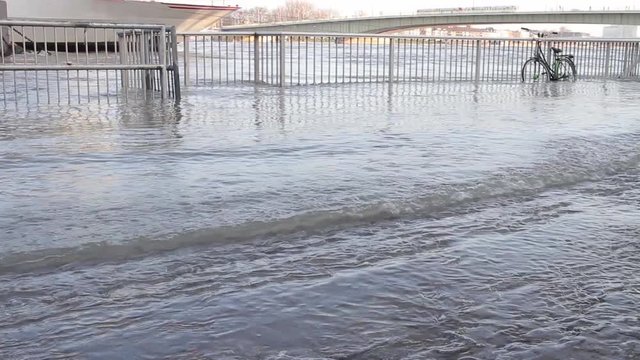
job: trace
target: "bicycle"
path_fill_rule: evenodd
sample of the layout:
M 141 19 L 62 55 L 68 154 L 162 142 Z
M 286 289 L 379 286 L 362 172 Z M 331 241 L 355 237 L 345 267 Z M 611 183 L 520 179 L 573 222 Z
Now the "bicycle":
M 562 55 L 562 49 L 551 47 L 553 54 L 553 61 L 550 65 L 544 54 L 540 39 L 548 34 L 540 32 L 536 33 L 526 27 L 521 29 L 537 35 L 536 46 L 534 52 L 534 56 L 528 59 L 524 64 L 521 71 L 522 82 L 533 82 L 549 80 L 549 81 L 570 80 L 575 81 L 577 74 L 573 55 Z M 555 31 L 551 34 L 557 34 Z

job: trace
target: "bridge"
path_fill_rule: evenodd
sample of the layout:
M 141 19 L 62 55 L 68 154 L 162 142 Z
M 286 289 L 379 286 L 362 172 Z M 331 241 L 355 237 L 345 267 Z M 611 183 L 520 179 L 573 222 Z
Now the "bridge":
M 640 25 L 640 11 L 620 11 L 569 11 L 547 12 L 511 12 L 481 13 L 477 12 L 448 14 L 436 14 L 406 15 L 371 17 L 321 20 L 286 22 L 271 24 L 264 24 L 228 26 L 221 31 L 280 32 L 340 33 L 368 33 L 373 34 L 391 32 L 414 28 L 451 25 L 511 24 L 522 24 L 541 23 L 621 25 Z

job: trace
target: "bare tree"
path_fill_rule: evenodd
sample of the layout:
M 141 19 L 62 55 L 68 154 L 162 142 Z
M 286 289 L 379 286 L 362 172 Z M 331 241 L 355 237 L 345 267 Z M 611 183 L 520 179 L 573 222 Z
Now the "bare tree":
M 223 19 L 223 25 L 257 24 L 266 23 L 290 21 L 311 20 L 334 18 L 339 16 L 337 11 L 330 9 L 318 9 L 310 2 L 306 0 L 288 0 L 285 4 L 272 10 L 262 7 L 256 7 L 244 10 L 240 10 L 233 13 Z

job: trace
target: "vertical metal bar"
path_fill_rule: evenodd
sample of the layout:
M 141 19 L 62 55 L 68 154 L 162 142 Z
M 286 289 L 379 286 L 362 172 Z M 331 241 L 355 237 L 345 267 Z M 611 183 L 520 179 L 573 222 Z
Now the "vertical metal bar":
M 105 63 L 109 64 L 109 58 L 107 34 L 107 29 L 105 28 L 103 32 L 104 40 Z M 110 85 L 109 72 L 107 69 L 105 72 L 106 83 L 107 93 L 107 103 L 110 103 Z M 117 84 L 116 87 L 117 89 Z
M 89 49 L 87 36 L 87 32 L 85 30 L 84 34 L 84 38 L 83 45 L 85 49 L 85 59 L 84 64 L 89 64 Z M 87 80 L 86 79 L 87 99 L 89 103 L 91 99 L 90 92 L 91 92 L 90 87 L 90 82 L 89 78 L 90 72 L 88 71 L 86 72 Z M 114 45 L 116 52 L 118 47 Z M 114 42 L 115 42 L 117 38 L 114 38 Z
M 426 51 L 427 53 L 426 57 L 427 65 L 426 63 L 427 69 L 427 81 L 433 80 L 434 79 L 435 69 L 435 63 L 431 61 L 434 53 L 433 44 L 435 40 L 431 38 L 430 37 L 427 41 Z
M 285 72 L 290 74 L 290 80 L 289 82 L 291 87 L 293 84 L 294 78 L 295 76 L 293 70 L 293 58 L 294 50 L 293 48 L 294 40 L 293 36 L 290 36 L 288 41 L 289 47 L 289 56 L 290 60 L 289 65 L 289 72 Z
M 380 37 L 377 37 L 376 40 L 376 73 L 375 77 L 377 83 L 378 82 L 380 81 L 379 73 L 380 75 Z M 384 65 L 384 61 L 383 59 L 383 63 Z
M 286 77 L 285 67 L 286 63 L 285 58 L 286 57 L 285 50 L 286 50 L 285 43 L 285 35 L 281 34 L 278 38 L 280 43 L 279 46 L 279 84 L 281 88 L 285 85 Z
M 443 66 L 442 59 L 444 59 L 442 48 L 443 48 L 443 44 L 444 40 L 441 39 L 439 43 L 439 49 L 438 54 L 436 58 L 438 59 L 438 81 L 440 81 L 442 76 L 442 68 Z M 444 65 L 446 66 L 446 62 Z
M 69 45 L 67 33 L 67 28 L 65 27 L 63 28 L 64 32 L 64 36 L 63 40 L 65 45 L 65 55 L 66 63 L 69 64 Z M 70 85 L 69 73 L 70 72 L 66 71 L 67 83 L 67 96 L 68 104 L 71 104 Z
M 308 63 L 309 57 L 309 37 L 307 36 L 305 36 L 305 84 L 308 84 L 309 67 Z
M 289 59 L 290 57 L 289 66 L 289 71 L 285 73 L 290 74 L 289 81 L 290 86 L 294 85 L 293 84 L 294 79 L 295 75 L 293 71 L 293 60 L 294 50 L 293 46 L 295 41 L 293 36 L 289 36 L 288 42 L 289 48 Z M 286 68 L 286 63 L 285 66 Z
M 471 40 L 467 40 L 466 43 L 466 58 L 467 62 L 465 70 L 465 79 L 470 81 L 470 80 L 474 79 L 473 70 L 473 62 L 475 58 L 474 55 L 475 47 L 471 46 L 472 42 Z
M 444 48 L 447 52 L 447 56 L 446 61 L 449 65 L 448 74 L 448 80 L 451 81 L 453 76 L 454 66 L 454 39 L 450 39 L 447 44 L 449 45 Z
M 355 82 L 358 82 L 359 72 L 359 46 L 360 38 L 358 37 L 355 38 L 356 42 L 356 48 L 355 67 Z
M 476 83 L 480 80 L 480 76 L 482 67 L 482 57 L 481 55 L 482 51 L 481 44 L 481 40 L 476 40 L 476 58 L 475 79 Z
M 229 70 L 229 59 L 230 61 L 229 54 L 229 40 L 228 36 L 224 36 L 225 42 L 225 70 L 226 84 L 229 84 L 230 79 Z M 235 58 L 234 61 L 235 63 Z
M 389 60 L 388 58 L 389 65 L 388 78 L 390 84 L 394 81 L 394 40 L 393 38 L 388 38 L 390 39 L 389 48 Z
M 244 83 L 244 37 L 242 36 L 240 36 L 240 69 L 241 77 L 240 81 L 243 83 Z
M 403 81 L 411 81 L 411 74 L 413 67 L 412 57 L 413 53 L 413 40 L 409 38 L 409 39 L 404 38 L 403 44 L 404 47 L 403 52 L 404 61 L 402 62 L 403 70 Z M 406 45 L 408 41 L 408 46 Z
M 173 83 L 174 91 L 174 97 L 175 101 L 180 101 L 181 99 L 180 74 L 179 69 L 178 52 L 178 48 L 177 44 L 178 44 L 176 28 L 171 26 L 171 37 L 172 45 L 171 43 L 172 51 L 172 65 L 174 77 Z
M 49 65 L 49 56 L 47 36 L 47 32 L 45 27 L 42 28 L 43 32 L 44 50 L 45 57 L 45 61 L 46 65 Z M 49 77 L 49 72 L 47 69 L 45 72 L 46 89 L 47 95 L 47 104 L 51 104 L 51 93 Z M 2 46 L 0 45 L 0 47 L 4 47 Z
M 253 36 L 254 42 L 254 81 L 257 85 L 260 81 L 260 37 L 256 32 Z
M 320 84 L 324 83 L 323 76 L 324 63 L 323 62 L 323 49 L 324 37 L 322 36 L 320 36 Z
M 235 84 L 237 81 L 237 47 L 235 35 L 234 37 L 233 35 L 229 37 L 232 39 L 233 43 L 233 83 Z
M 142 31 L 142 35 L 140 38 L 140 48 L 142 60 L 141 64 L 148 64 L 148 50 L 147 43 L 148 37 L 146 31 Z M 149 74 L 149 70 L 141 71 L 142 75 L 142 85 L 143 93 L 146 100 L 147 97 L 148 84 Z M 107 76 L 108 75 L 109 71 L 106 71 Z
M 0 27 L 0 62 L 5 65 L 5 60 L 7 56 L 5 53 L 6 42 L 5 33 L 5 28 L 1 26 Z M 3 78 L 3 87 L 4 85 L 4 77 L 5 73 L 4 71 L 2 72 Z M 6 99 L 4 99 L 5 101 L 6 103 Z M 8 48 L 7 51 L 9 50 Z
M 302 47 L 301 40 L 301 36 L 297 36 L 297 79 L 298 85 L 301 85 L 301 66 L 302 62 L 301 55 L 301 45 Z M 292 66 L 293 68 L 293 63 Z
M 118 39 L 119 46 L 121 50 L 120 51 L 120 63 L 124 65 L 128 63 L 127 58 L 127 49 L 126 38 L 123 34 L 119 34 Z M 122 77 L 121 75 L 122 86 L 125 96 L 126 96 L 128 92 L 129 78 L 129 70 L 122 70 Z
M 611 42 L 607 42 L 605 52 L 604 72 L 605 79 L 606 77 L 607 79 L 610 75 L 610 68 L 611 48 Z
M 23 63 L 26 64 L 28 63 L 27 58 L 28 50 L 27 52 L 26 44 L 26 40 L 25 36 L 26 32 L 25 31 L 24 26 L 22 26 L 21 29 L 22 30 L 20 34 L 21 34 L 22 41 L 23 57 Z M 27 93 L 27 101 L 28 99 L 28 91 Z M 25 76 L 25 78 L 25 83 L 27 80 Z
M 459 57 L 459 39 L 454 39 L 453 42 L 454 45 L 452 50 L 453 50 L 454 63 L 453 66 L 453 81 L 458 80 L 458 69 L 460 60 Z
M 221 85 L 223 81 L 222 70 L 223 57 L 222 54 L 222 36 L 217 36 L 218 52 L 218 73 L 219 77 L 218 81 Z M 228 83 L 228 56 L 224 56 L 224 61 L 226 69 L 226 80 Z M 204 55 L 204 41 L 205 39 L 203 35 L 203 37 L 203 57 Z M 211 52 L 213 56 L 213 49 L 211 49 Z
M 624 41 L 622 48 L 622 74 L 623 78 L 628 76 L 628 72 L 629 64 L 628 65 L 629 59 L 629 52 L 628 43 Z
M 274 47 L 275 36 L 269 36 L 269 40 L 267 44 L 268 63 L 269 71 L 269 80 L 268 78 L 269 83 L 275 85 L 274 76 L 275 71 L 274 68 L 274 58 L 275 60 L 277 53 L 276 55 L 275 45 Z
M 415 44 L 415 59 L 414 72 L 413 77 L 415 82 L 421 81 L 421 72 L 423 55 L 423 48 L 421 47 L 422 39 L 418 38 L 414 38 Z
M 421 66 L 420 81 L 424 82 L 424 78 L 425 62 L 426 58 L 425 57 L 425 38 L 421 39 Z
M 14 32 L 15 34 L 15 30 L 14 26 L 10 26 L 8 32 L 9 30 L 10 38 L 10 42 L 12 49 L 11 48 L 12 63 L 17 63 L 16 48 L 16 42 Z M 13 75 L 14 81 L 15 83 L 15 72 Z
M 334 75 L 335 79 L 334 81 L 337 85 L 338 81 L 338 38 L 334 36 L 333 41 L 333 42 L 336 46 L 335 53 L 336 51 L 335 58 L 336 60 L 335 63 Z M 344 42 L 342 45 L 342 65 L 344 69 L 344 57 L 345 53 L 344 48 Z M 331 82 L 331 67 L 329 67 L 329 82 Z M 342 75 L 342 81 L 344 84 L 344 70 L 343 68 Z M 331 64 L 331 56 L 329 56 L 329 64 Z M 329 49 L 331 49 L 331 43 L 329 43 Z
M 55 27 L 53 28 L 54 34 L 53 32 L 54 38 L 55 55 L 56 65 L 60 64 L 59 63 L 59 55 L 57 37 L 57 28 Z M 61 93 L 60 82 L 59 71 L 56 71 L 56 75 L 57 95 L 57 103 L 60 104 L 61 102 Z
M 206 65 L 208 56 L 209 60 L 209 72 L 211 72 L 211 85 L 215 84 L 214 73 L 215 75 L 215 63 L 214 59 L 216 58 L 213 53 L 213 36 L 207 35 L 209 38 L 209 52 L 205 51 L 205 35 L 202 35 L 202 50 L 203 54 L 202 61 L 204 63 L 203 67 L 204 77 L 203 82 L 206 83 L 207 81 L 207 67 Z M 218 66 L 220 66 L 220 62 L 222 61 L 222 57 L 220 55 L 218 58 Z M 217 80 L 220 81 L 220 79 Z
M 406 38 L 402 39 L 398 39 L 397 47 L 398 49 L 398 55 L 397 64 L 398 68 L 397 71 L 397 76 L 398 80 L 402 81 L 406 81 L 407 63 L 407 48 L 406 43 L 407 39 Z M 400 69 L 402 69 L 402 79 L 400 79 Z M 400 55 L 402 52 L 402 60 L 401 62 Z
M 190 38 L 187 34 L 182 36 L 183 42 L 183 70 L 184 78 L 183 83 L 185 87 L 189 87 L 190 67 L 190 49 L 189 51 L 190 45 Z
M 40 103 L 39 78 L 39 71 L 35 71 L 35 79 L 36 85 L 35 83 L 36 95 L 36 101 L 39 105 Z M 37 45 L 34 41 L 33 45 L 34 49 L 33 48 L 34 54 L 34 61 L 37 66 L 38 62 L 38 56 Z M 36 39 L 36 34 L 35 30 L 36 28 L 34 25 L 32 28 L 32 39 Z M 5 44 L 0 44 L 1 47 Z
M 161 89 L 161 99 L 166 99 L 168 95 L 168 74 L 167 69 L 168 65 L 167 60 L 167 51 L 166 34 L 167 30 L 165 26 L 161 26 L 160 35 L 159 54 L 161 61 L 160 63 L 162 67 L 160 73 L 161 77 L 160 81 Z
M 338 39 L 340 39 L 344 40 L 345 39 L 343 38 L 333 37 L 333 41 L 330 36 L 329 39 L 329 75 L 329 82 L 331 82 L 331 44 L 332 40 L 333 42 L 336 47 L 335 50 L 336 50 L 335 59 L 336 57 L 335 66 L 335 82 L 337 85 L 338 81 L 338 62 L 339 64 L 338 57 Z M 344 45 L 344 41 L 342 43 L 342 82 L 344 82 L 344 60 L 345 56 Z
M 198 37 L 197 34 L 194 38 L 195 61 L 195 84 L 198 85 L 199 83 L 199 61 L 198 42 Z
M 382 65 L 383 67 L 382 72 L 383 76 L 381 80 L 382 81 L 384 82 L 385 75 L 386 77 L 388 73 L 387 66 L 388 56 L 387 52 L 388 46 L 387 48 L 386 40 L 390 38 L 384 38 L 382 49 L 383 49 Z M 390 49 L 391 45 L 389 45 Z
M 373 38 L 368 38 L 369 44 L 369 83 L 372 83 L 373 81 Z

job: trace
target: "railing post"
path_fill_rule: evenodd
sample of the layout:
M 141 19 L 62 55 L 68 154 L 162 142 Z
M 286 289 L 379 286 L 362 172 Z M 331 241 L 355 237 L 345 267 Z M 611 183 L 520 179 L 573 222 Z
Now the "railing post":
M 177 35 L 176 28 L 172 26 L 171 31 L 171 44 L 172 54 L 170 63 L 171 63 L 173 74 L 174 101 L 180 101 L 181 99 L 180 69 L 179 64 L 178 58 L 177 41 Z
M 623 71 L 622 76 L 627 77 L 629 77 L 629 63 L 630 59 L 629 48 L 629 43 L 625 43 L 624 45 L 623 54 Z
M 476 83 L 480 80 L 480 76 L 482 67 L 482 54 L 481 56 L 482 49 L 481 44 L 481 40 L 476 40 L 476 58 L 475 79 Z
M 552 50 L 553 43 L 548 41 L 547 41 L 543 44 L 545 44 L 547 52 L 546 57 L 549 64 L 551 68 L 555 70 L 554 65 L 554 59 L 555 55 Z
M 120 60 L 120 64 L 125 65 L 129 64 L 129 56 L 128 54 L 129 46 L 126 33 L 121 31 L 118 35 L 118 44 Z M 129 70 L 121 70 L 121 84 L 126 96 L 130 82 L 129 77 Z
M 190 70 L 190 37 L 187 35 L 183 35 L 183 65 L 184 73 L 183 71 L 184 77 L 184 86 L 187 87 L 189 86 L 190 73 L 189 68 Z
M 394 59 L 395 61 L 394 52 L 394 47 L 395 49 L 394 42 L 394 38 L 389 38 L 390 41 L 389 46 L 389 60 L 388 58 L 389 66 L 388 80 L 391 84 L 394 80 Z
M 634 43 L 633 46 L 633 59 L 631 71 L 631 76 L 637 77 L 638 73 L 638 66 L 640 62 L 640 50 L 639 43 Z
M 159 55 L 162 67 L 160 72 L 161 80 L 160 78 L 161 97 L 163 100 L 167 98 L 168 92 L 168 76 L 167 45 L 167 30 L 165 26 L 162 26 L 159 35 L 160 39 L 159 50 Z M 151 45 L 153 47 L 153 41 Z
M 257 34 L 259 33 L 255 33 L 254 36 L 254 80 L 257 85 L 260 81 L 261 77 L 260 71 L 261 73 L 261 69 L 260 67 L 261 63 L 260 44 L 260 35 Z
M 611 47 L 611 43 L 609 42 L 608 41 L 606 46 L 605 63 L 605 71 L 604 75 L 606 79 L 607 78 L 610 76 L 610 65 Z
M 280 46 L 279 49 L 280 49 L 279 54 L 279 83 L 280 87 L 281 87 L 285 86 L 286 76 L 286 71 L 285 67 L 286 65 L 285 61 L 286 57 L 285 52 L 286 49 L 285 44 L 285 35 L 281 34 L 279 37 Z

